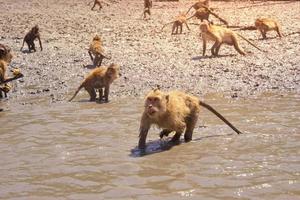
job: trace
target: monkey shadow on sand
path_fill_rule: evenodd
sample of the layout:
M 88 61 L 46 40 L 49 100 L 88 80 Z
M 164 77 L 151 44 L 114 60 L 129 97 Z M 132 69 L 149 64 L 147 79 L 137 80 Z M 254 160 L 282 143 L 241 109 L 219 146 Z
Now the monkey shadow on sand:
M 200 56 L 192 57 L 191 60 L 195 61 L 205 59 L 221 58 L 224 57 L 232 57 L 237 55 L 235 54 L 228 54 L 226 55 L 211 56 L 206 56 L 208 55 L 204 56 Z
M 131 149 L 131 153 L 130 156 L 133 157 L 141 157 L 150 155 L 166 151 L 170 150 L 173 147 L 179 145 L 183 143 L 186 143 L 183 139 L 181 140 L 177 143 L 171 142 L 171 137 L 169 137 L 165 139 L 160 139 L 148 142 L 147 144 L 146 142 L 146 148 L 144 149 L 140 149 L 137 147 L 136 147 L 133 149 Z M 231 134 L 220 134 L 205 136 L 193 139 L 191 142 L 195 142 L 210 138 L 221 137 L 233 135 L 233 133 L 229 133 Z
M 34 51 L 30 51 L 27 49 L 21 51 L 22 53 L 27 54 L 34 53 Z

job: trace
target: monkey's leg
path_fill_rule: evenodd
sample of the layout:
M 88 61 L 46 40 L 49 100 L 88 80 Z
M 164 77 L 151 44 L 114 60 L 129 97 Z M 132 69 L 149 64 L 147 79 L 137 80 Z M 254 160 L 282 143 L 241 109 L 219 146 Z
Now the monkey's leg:
M 3 98 L 2 90 L 0 88 L 0 99 Z
M 173 35 L 175 32 L 176 26 L 176 22 L 174 22 L 172 27 L 172 31 L 171 35 Z
M 99 56 L 98 65 L 96 65 L 100 67 L 104 58 L 104 56 L 102 55 Z
M 198 119 L 198 115 L 196 114 L 193 115 L 187 120 L 185 133 L 184 136 L 185 142 L 188 142 L 192 140 L 192 136 L 193 132 L 194 129 Z
M 203 51 L 202 56 L 205 56 L 206 50 L 206 39 L 203 39 Z M 204 37 L 203 34 L 202 37 Z
M 221 43 L 218 41 L 216 41 L 214 45 L 213 45 L 211 49 L 211 53 L 213 56 L 217 56 L 219 54 L 216 53 L 216 49 Z
M 35 53 L 36 51 L 36 50 L 34 42 L 32 42 L 32 48 L 34 51 Z
M 32 47 L 31 49 L 31 43 L 30 43 L 26 41 L 26 43 L 28 47 L 29 52 L 31 52 Z
M 277 28 L 275 29 L 279 37 L 281 38 L 282 36 L 280 32 L 279 27 L 275 27 Z
M 103 98 L 103 88 L 100 88 L 99 91 L 99 100 L 101 101 Z
M 103 9 L 102 8 L 102 6 L 100 2 L 99 3 L 99 10 Z
M 235 41 L 234 39 L 234 41 L 233 45 L 235 49 L 238 53 L 242 55 L 246 55 L 246 54 L 239 46 L 236 39 Z
M 99 62 L 99 56 L 97 55 L 95 55 L 93 62 L 94 67 L 97 67 Z
M 180 137 L 182 133 L 181 130 L 180 132 L 176 132 L 174 136 L 172 137 L 171 142 L 177 143 L 178 142 L 179 142 Z
M 96 93 L 94 88 L 90 87 L 89 87 L 84 88 L 86 89 L 90 96 L 90 101 L 95 101 L 96 99 Z
M 217 56 L 218 55 L 220 48 L 222 44 L 221 44 L 216 48 L 215 52 Z
M 160 133 L 159 135 L 161 139 L 162 138 L 165 136 L 167 137 L 172 131 L 173 130 L 163 129 Z
M 180 27 L 180 34 L 182 34 L 183 24 L 181 24 Z
M 261 30 L 261 32 L 263 39 L 266 39 L 266 31 L 265 30 Z
M 108 100 L 109 92 L 109 86 L 106 86 L 104 92 L 105 103 L 106 102 L 110 101 Z
M 94 61 L 94 59 L 92 55 L 91 51 L 88 51 L 89 54 L 92 62 Z
M 93 10 L 95 8 L 96 4 L 94 1 L 94 4 L 92 8 L 90 9 Z

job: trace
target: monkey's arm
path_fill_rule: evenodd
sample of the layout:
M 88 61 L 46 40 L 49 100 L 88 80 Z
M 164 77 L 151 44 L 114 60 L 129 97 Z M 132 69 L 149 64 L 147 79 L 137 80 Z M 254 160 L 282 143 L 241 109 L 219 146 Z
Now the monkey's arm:
M 17 75 L 11 78 L 7 78 L 7 79 L 1 81 L 0 84 L 2 84 L 7 83 L 12 81 L 23 77 L 24 75 L 20 73 L 20 74 Z
M 42 43 L 39 35 L 36 37 L 38 38 L 41 51 L 43 50 L 42 45 Z
M 150 122 L 146 119 L 145 114 L 143 114 L 140 125 L 140 129 L 139 138 L 138 148 L 143 149 L 145 149 L 146 144 L 146 140 L 148 132 L 150 128 Z

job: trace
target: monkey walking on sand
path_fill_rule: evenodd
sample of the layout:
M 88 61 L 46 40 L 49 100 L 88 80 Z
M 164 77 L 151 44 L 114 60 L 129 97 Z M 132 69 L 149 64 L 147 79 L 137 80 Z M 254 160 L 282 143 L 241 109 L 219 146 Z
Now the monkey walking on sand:
M 43 50 L 42 45 L 42 43 L 40 37 L 39 29 L 38 25 L 37 25 L 33 27 L 25 36 L 23 40 L 23 43 L 21 48 L 20 51 L 22 51 L 25 41 L 26 42 L 28 46 L 29 51 L 30 53 L 32 49 L 35 53 L 36 52 L 35 43 L 34 45 L 34 40 L 37 39 L 39 40 L 39 43 L 41 51 Z
M 279 37 L 280 37 L 281 39 L 282 35 L 279 28 L 280 25 L 279 24 L 276 20 L 269 18 L 258 18 L 257 20 L 256 18 L 255 25 L 256 29 L 259 30 L 264 40 L 265 38 L 266 40 L 266 33 L 270 31 L 276 31 Z
M 164 136 L 169 136 L 167 135 L 175 130 L 175 135 L 172 137 L 171 142 L 178 142 L 183 132 L 185 132 L 184 135 L 185 142 L 188 142 L 192 140 L 192 134 L 198 119 L 201 106 L 204 107 L 215 114 L 217 116 L 237 133 L 240 134 L 241 132 L 226 119 L 222 115 L 209 105 L 200 100 L 196 97 L 182 92 L 176 91 L 172 91 L 167 93 L 163 92 L 158 89 L 155 89 L 147 94 L 146 99 L 145 97 L 144 111 L 141 118 L 140 127 L 139 139 L 138 146 L 140 149 L 144 149 L 146 145 L 146 141 L 147 135 L 151 125 L 156 125 L 164 130 L 160 134 L 161 139 Z
M 172 29 L 172 33 L 170 34 L 178 34 L 178 30 L 179 30 L 179 34 L 181 34 L 183 29 L 183 25 L 184 23 L 189 31 L 190 29 L 187 23 L 187 19 L 185 14 L 183 13 L 179 15 L 175 18 L 175 20 L 174 21 L 167 23 L 163 26 L 160 32 L 162 32 L 165 27 L 170 24 L 173 24 Z
M 218 53 L 222 44 L 233 45 L 236 51 L 242 55 L 246 55 L 246 53 L 239 47 L 237 36 L 241 37 L 244 40 L 257 49 L 263 52 L 265 52 L 262 50 L 247 39 L 241 35 L 227 28 L 220 26 L 210 24 L 207 20 L 204 20 L 200 25 L 200 29 L 203 42 L 203 54 L 201 55 L 205 56 L 206 49 L 206 45 L 207 41 L 211 41 L 215 42 L 211 49 L 211 52 L 212 56 L 218 56 Z

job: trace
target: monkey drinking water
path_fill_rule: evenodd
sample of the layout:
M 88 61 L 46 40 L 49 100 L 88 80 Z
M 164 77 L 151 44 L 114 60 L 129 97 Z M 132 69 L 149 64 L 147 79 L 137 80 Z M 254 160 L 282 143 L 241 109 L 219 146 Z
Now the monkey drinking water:
M 162 137 L 169 134 L 171 132 L 175 131 L 175 135 L 173 137 L 171 141 L 174 142 L 178 142 L 182 133 L 184 132 L 184 138 L 187 143 L 192 139 L 192 134 L 198 119 L 201 106 L 205 107 L 216 115 L 236 132 L 239 134 L 242 133 L 236 128 L 227 120 L 219 113 L 213 108 L 209 105 L 200 100 L 196 97 L 182 92 L 176 91 L 172 91 L 168 93 L 164 93 L 157 88 L 149 93 L 146 97 L 144 106 L 145 108 L 141 118 L 139 140 L 138 147 L 144 150 L 146 142 L 146 138 L 151 125 L 156 125 L 164 130 L 162 132 L 160 135 Z

